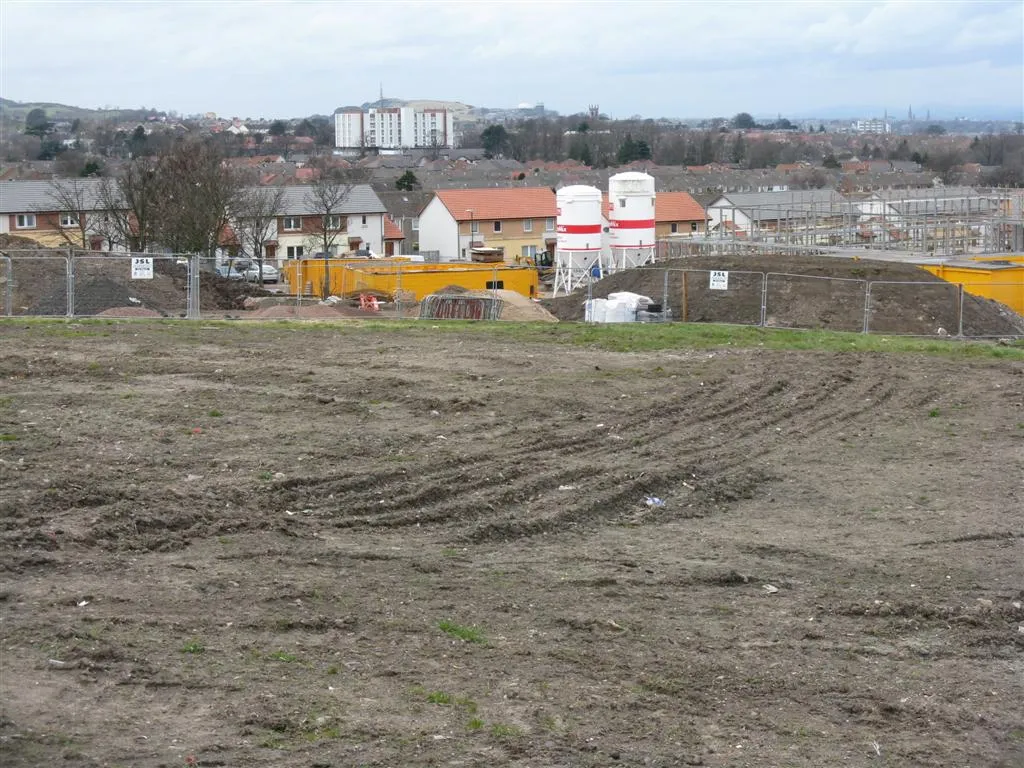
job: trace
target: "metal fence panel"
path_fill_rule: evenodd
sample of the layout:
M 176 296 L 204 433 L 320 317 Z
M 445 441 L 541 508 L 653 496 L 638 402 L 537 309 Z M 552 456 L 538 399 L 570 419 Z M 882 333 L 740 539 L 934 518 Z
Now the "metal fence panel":
M 7 286 L 5 292 L 9 299 L 5 299 L 7 313 L 16 316 L 67 316 L 69 312 L 69 279 L 70 275 L 69 258 L 65 255 L 51 253 L 43 255 L 38 250 L 8 251 L 10 262 Z
M 723 273 L 715 270 L 672 270 L 664 270 L 668 280 L 652 299 L 663 302 L 664 308 L 671 310 L 673 321 L 757 325 L 761 324 L 762 292 L 764 273 L 747 271 L 727 271 Z
M 865 332 L 882 333 L 893 335 L 959 335 L 962 324 L 960 286 L 944 282 L 921 282 L 871 281 L 869 285 L 864 328 Z M 908 316 L 907 307 L 913 307 L 912 315 Z
M 768 273 L 765 279 L 763 324 L 767 327 L 813 329 L 859 332 L 864 329 L 864 313 L 867 282 L 859 279 L 799 275 L 784 273 Z
M 75 316 L 130 317 L 185 317 L 188 312 L 189 280 L 192 263 L 188 257 L 148 254 L 108 254 L 98 255 L 76 254 L 72 260 L 73 290 L 73 312 Z

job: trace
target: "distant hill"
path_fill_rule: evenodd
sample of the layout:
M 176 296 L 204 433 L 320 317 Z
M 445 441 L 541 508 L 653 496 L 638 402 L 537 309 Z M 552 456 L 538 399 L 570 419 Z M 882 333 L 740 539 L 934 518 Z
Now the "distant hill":
M 55 103 L 39 102 L 18 102 L 6 99 L 0 98 L 0 112 L 5 119 L 23 122 L 27 114 L 34 109 L 39 108 L 45 110 L 48 120 L 72 120 L 76 119 L 98 121 L 111 119 L 121 121 L 142 120 L 151 115 L 161 115 L 166 114 L 157 110 L 141 109 L 118 109 L 106 110 L 85 108 Z

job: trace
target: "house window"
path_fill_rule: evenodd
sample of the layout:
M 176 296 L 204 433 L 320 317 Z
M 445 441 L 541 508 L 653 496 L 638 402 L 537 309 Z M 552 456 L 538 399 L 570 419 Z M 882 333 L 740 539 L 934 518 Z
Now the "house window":
M 523 232 L 533 232 L 533 219 L 523 219 Z
M 341 229 L 341 215 L 329 215 L 325 217 L 326 224 L 326 228 L 334 230 Z
M 21 229 L 32 229 L 36 227 L 36 216 L 33 214 L 18 214 L 16 217 L 16 228 Z
M 79 226 L 79 215 L 72 213 L 62 213 L 60 219 L 60 227 L 75 227 Z
M 413 217 L 411 220 L 411 227 L 412 231 L 419 231 L 419 221 L 418 217 Z
M 496 233 L 500 233 L 502 230 L 502 222 L 498 220 L 493 222 L 493 231 Z
M 535 258 L 537 255 L 537 245 L 523 245 L 521 251 L 522 258 Z
M 696 222 L 691 222 L 690 229 L 691 227 L 691 232 L 697 232 L 698 230 L 698 223 Z
M 618 203 L 620 208 L 622 208 L 626 207 L 626 199 L 624 198 L 619 198 L 619 199 Z
M 303 252 L 304 250 L 303 246 L 287 246 L 287 259 L 301 259 L 303 256 Z
M 472 234 L 479 234 L 479 221 L 471 221 L 471 225 L 470 230 Z
M 286 231 L 296 231 L 301 229 L 301 217 L 283 217 L 283 229 Z
M 671 233 L 677 233 L 678 231 L 678 223 L 673 222 L 672 224 L 671 222 L 670 229 Z
M 366 215 L 362 215 L 361 220 L 362 225 L 364 225 L 364 227 L 367 223 L 367 217 Z
M 545 219 L 545 232 L 551 232 L 555 231 L 555 218 L 551 217 Z

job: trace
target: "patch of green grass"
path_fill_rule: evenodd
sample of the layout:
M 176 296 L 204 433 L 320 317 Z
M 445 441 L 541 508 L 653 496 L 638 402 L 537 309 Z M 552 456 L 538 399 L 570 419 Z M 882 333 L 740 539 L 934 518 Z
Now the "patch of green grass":
M 474 717 L 468 721 L 467 725 L 467 729 L 471 731 L 478 731 L 483 729 L 485 725 L 484 721 L 479 718 Z
M 215 418 L 218 418 L 223 416 L 222 412 L 216 409 L 212 409 L 208 412 L 208 416 Z
M 12 433 L 0 433 L 0 442 L 11 442 L 16 441 L 19 439 L 17 435 Z
M 98 362 L 94 361 L 87 364 L 86 370 L 90 372 L 99 372 L 102 368 L 102 364 Z
M 268 481 L 273 479 L 273 473 L 266 471 L 261 471 L 258 475 L 259 480 Z
M 940 411 L 938 408 L 934 408 L 930 410 L 928 414 L 929 418 L 934 418 L 939 416 L 940 415 Z
M 333 665 L 326 670 L 326 674 L 331 675 L 335 675 L 339 674 L 340 669 L 337 665 Z
M 449 705 L 453 703 L 454 699 L 451 694 L 443 691 L 435 691 L 428 694 L 426 698 L 428 702 L 436 704 Z
M 13 400 L 11 397 L 0 397 L 0 408 L 8 408 L 12 406 Z
M 439 628 L 446 633 L 467 642 L 482 644 L 486 644 L 486 639 L 482 631 L 479 627 L 461 625 L 448 620 L 442 620 L 439 624 Z
M 272 653 L 268 654 L 268 658 L 287 663 L 297 662 L 298 658 L 297 655 L 281 650 L 279 650 Z
M 206 649 L 198 640 L 191 640 L 183 645 L 181 649 L 181 653 L 191 654 L 195 655 L 204 653 Z

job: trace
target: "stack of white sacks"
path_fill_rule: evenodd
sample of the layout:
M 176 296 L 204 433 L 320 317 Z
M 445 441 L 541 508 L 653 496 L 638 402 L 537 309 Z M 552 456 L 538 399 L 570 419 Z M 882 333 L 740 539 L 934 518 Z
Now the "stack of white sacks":
M 636 322 L 638 310 L 646 311 L 648 307 L 654 303 L 651 298 L 630 292 L 610 293 L 606 299 L 601 298 L 586 300 L 585 305 L 585 322 L 596 323 L 611 323 Z

